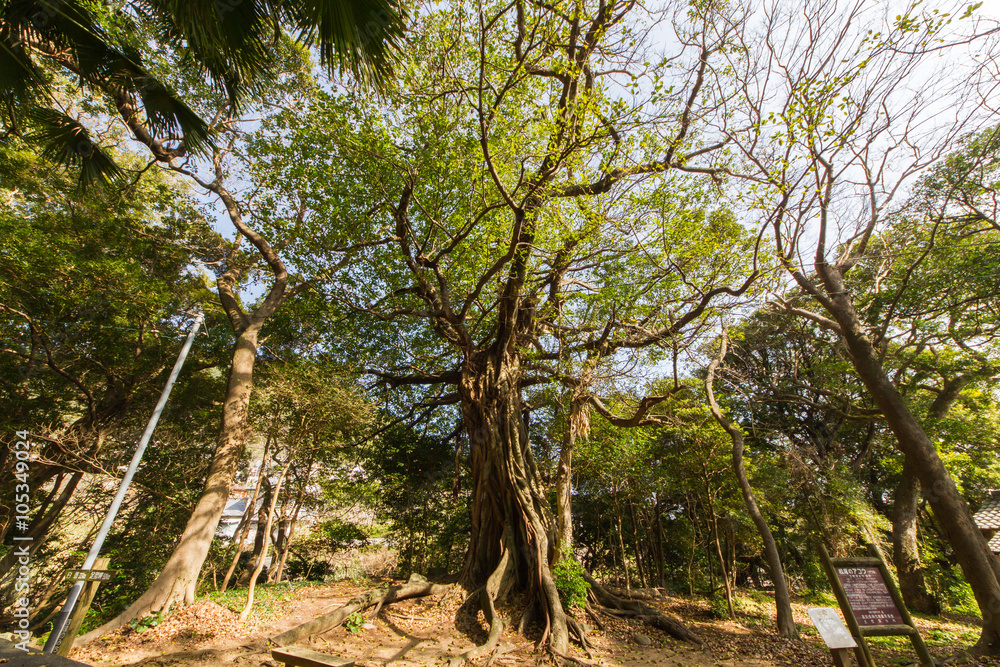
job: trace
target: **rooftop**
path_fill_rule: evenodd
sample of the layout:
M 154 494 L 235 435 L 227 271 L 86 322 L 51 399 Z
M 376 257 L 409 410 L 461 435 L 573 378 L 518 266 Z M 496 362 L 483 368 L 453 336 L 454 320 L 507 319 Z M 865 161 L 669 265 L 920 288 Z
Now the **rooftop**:
M 996 490 L 990 490 L 990 499 L 987 499 L 973 517 L 978 527 L 983 530 L 1000 530 L 1000 491 Z

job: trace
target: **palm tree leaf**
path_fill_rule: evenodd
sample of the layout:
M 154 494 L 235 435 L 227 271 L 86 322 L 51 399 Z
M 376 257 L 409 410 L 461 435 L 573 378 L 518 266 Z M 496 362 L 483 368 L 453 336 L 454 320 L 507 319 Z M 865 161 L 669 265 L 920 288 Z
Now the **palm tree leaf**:
M 17 27 L 5 22 L 0 24 L 0 90 L 9 103 L 16 101 L 25 102 L 34 97 L 46 84 L 46 78 L 41 69 L 37 67 L 24 47 L 24 35 Z
M 396 0 L 291 0 L 287 2 L 272 0 L 280 3 L 293 27 L 300 31 L 300 39 L 308 45 L 315 45 L 318 49 L 323 63 L 330 67 L 336 65 L 351 72 L 360 79 L 379 86 L 384 85 L 396 61 L 403 42 L 406 13 Z
M 244 95 L 252 90 L 260 76 L 269 73 L 273 61 L 269 47 L 280 33 L 276 19 L 270 12 L 270 8 L 259 0 L 215 0 L 203 2 L 191 2 L 187 0 L 142 0 L 141 4 L 148 12 L 148 21 L 155 29 L 158 37 L 184 55 L 186 64 L 200 69 L 229 99 L 235 107 Z
M 80 185 L 85 188 L 96 183 L 104 185 L 115 185 L 121 183 L 125 176 L 124 172 L 111 157 L 98 145 L 92 141 L 86 128 L 75 119 L 55 109 L 40 107 L 35 107 L 27 113 L 35 127 L 28 138 L 43 147 L 43 157 L 68 167 L 80 169 Z
M 169 135 L 182 136 L 186 148 L 191 152 L 204 153 L 214 147 L 210 129 L 202 118 L 175 95 L 173 91 L 155 79 L 149 78 L 143 84 L 139 92 L 151 131 L 158 136 Z

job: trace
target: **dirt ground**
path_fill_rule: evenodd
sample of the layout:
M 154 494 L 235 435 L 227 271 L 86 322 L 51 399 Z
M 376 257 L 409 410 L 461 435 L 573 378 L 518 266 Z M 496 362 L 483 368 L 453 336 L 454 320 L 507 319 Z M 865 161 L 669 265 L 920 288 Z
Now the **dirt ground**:
M 235 610 L 205 600 L 168 616 L 158 625 L 140 632 L 129 627 L 73 652 L 72 658 L 100 667 L 208 666 L 277 667 L 266 639 L 327 612 L 371 587 L 344 582 L 295 589 L 241 624 Z M 594 644 L 593 659 L 575 646 L 572 654 L 586 664 L 616 667 L 663 665 L 674 667 L 752 667 L 832 665 L 832 661 L 806 614 L 807 604 L 795 604 L 795 613 L 804 641 L 789 641 L 773 635 L 768 601 L 745 602 L 736 621 L 717 619 L 705 600 L 668 597 L 652 604 L 682 620 L 706 642 L 703 648 L 674 640 L 661 631 L 637 622 L 601 616 L 603 631 L 583 612 L 577 618 L 591 627 L 589 637 Z M 484 641 L 487 633 L 480 614 L 478 620 L 459 612 L 465 594 L 458 589 L 448 595 L 408 600 L 383 608 L 376 619 L 365 616 L 366 626 L 352 632 L 343 626 L 312 637 L 299 645 L 355 661 L 359 667 L 447 665 L 451 658 Z M 976 639 L 974 620 L 958 618 L 916 620 L 935 657 L 945 659 Z M 546 655 L 535 651 L 533 638 L 507 631 L 496 654 L 478 659 L 477 664 L 520 665 L 553 663 Z M 906 665 L 917 660 L 905 639 L 876 640 L 872 647 L 878 665 Z M 1000 660 L 990 659 L 968 664 L 1000 667 Z

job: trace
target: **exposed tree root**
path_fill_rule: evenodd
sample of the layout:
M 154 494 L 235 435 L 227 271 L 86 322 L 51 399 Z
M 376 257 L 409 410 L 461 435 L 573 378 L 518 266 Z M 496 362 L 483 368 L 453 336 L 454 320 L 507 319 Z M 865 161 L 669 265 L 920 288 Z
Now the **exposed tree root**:
M 640 600 L 659 600 L 663 598 L 663 594 L 658 589 L 652 588 L 636 588 L 629 590 L 624 590 L 608 586 L 604 588 L 611 594 L 623 599 Z
M 594 656 L 591 650 L 591 646 L 586 636 L 586 631 L 584 627 L 573 618 L 567 615 L 567 625 L 571 635 L 580 645 L 589 658 L 593 659 Z
M 703 642 L 699 637 L 679 621 L 635 600 L 625 600 L 613 594 L 597 582 L 588 572 L 584 571 L 583 575 L 586 581 L 591 585 L 591 589 L 600 604 L 619 615 L 629 615 L 666 632 L 675 638 L 702 646 Z
M 585 610 L 595 624 L 601 631 L 605 630 L 604 624 L 600 619 L 594 609 L 588 601 L 585 606 Z
M 564 653 L 555 650 L 550 647 L 549 650 L 554 658 L 557 658 L 587 667 L 597 667 L 599 663 L 586 660 Z
M 486 585 L 478 590 L 480 606 L 490 627 L 489 635 L 485 643 L 470 650 L 454 658 L 450 662 L 451 667 L 462 664 L 475 658 L 491 652 L 498 646 L 504 627 L 503 621 L 496 609 L 495 601 L 500 594 L 507 589 L 514 574 L 514 566 L 509 549 L 505 548 L 502 554 L 500 563 L 488 579 Z
M 270 642 L 279 646 L 286 646 L 303 640 L 312 635 L 319 634 L 339 626 L 353 613 L 360 612 L 377 605 L 380 610 L 383 605 L 411 598 L 444 594 L 452 589 L 452 585 L 441 585 L 429 583 L 425 578 L 418 574 L 411 574 L 407 583 L 400 586 L 393 586 L 386 590 L 372 589 L 354 598 L 338 608 L 326 614 L 271 638 Z

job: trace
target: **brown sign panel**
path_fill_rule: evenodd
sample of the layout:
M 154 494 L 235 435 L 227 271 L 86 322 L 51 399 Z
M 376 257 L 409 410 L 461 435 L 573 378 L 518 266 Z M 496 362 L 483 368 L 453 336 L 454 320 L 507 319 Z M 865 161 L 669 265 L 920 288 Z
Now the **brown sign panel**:
M 857 565 L 838 565 L 835 569 L 837 577 L 842 585 L 859 626 L 904 625 L 904 621 L 887 586 L 877 566 Z

